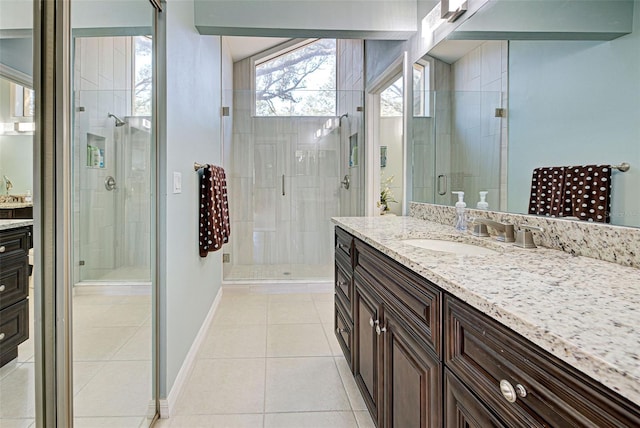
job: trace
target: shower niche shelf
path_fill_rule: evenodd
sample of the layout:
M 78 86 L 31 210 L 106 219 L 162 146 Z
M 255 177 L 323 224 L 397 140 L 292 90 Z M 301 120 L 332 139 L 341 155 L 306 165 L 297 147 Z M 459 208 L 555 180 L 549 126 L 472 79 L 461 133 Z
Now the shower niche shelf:
M 90 133 L 87 133 L 87 140 L 86 161 L 85 165 L 90 168 L 94 168 L 101 169 L 105 167 L 105 154 L 106 138 L 101 136 Z

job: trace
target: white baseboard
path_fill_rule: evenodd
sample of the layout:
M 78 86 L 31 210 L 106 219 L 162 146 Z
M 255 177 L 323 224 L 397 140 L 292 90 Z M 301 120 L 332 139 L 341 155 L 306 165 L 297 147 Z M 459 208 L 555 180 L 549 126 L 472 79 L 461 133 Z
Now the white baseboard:
M 160 418 L 169 418 L 172 414 L 178 399 L 192 371 L 198 351 L 204 341 L 205 335 L 212 321 L 223 294 L 223 287 L 221 286 L 213 302 L 209 311 L 202 324 L 182 365 L 174 383 L 166 399 L 160 399 Z

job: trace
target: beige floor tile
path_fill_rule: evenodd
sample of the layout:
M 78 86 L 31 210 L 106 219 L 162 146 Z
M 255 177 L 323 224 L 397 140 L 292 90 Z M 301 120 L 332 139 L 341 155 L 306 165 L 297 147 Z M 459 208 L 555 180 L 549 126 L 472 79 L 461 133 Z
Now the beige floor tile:
M 78 394 L 98 373 L 103 366 L 107 363 L 102 361 L 94 362 L 89 362 L 77 361 L 73 363 L 73 386 L 74 396 Z
M 323 328 L 325 332 L 331 351 L 333 356 L 343 356 L 344 353 L 335 335 L 334 327 L 334 323 L 323 323 Z
M 278 303 L 299 302 L 304 301 L 308 302 L 313 300 L 311 294 L 305 291 L 303 292 L 294 292 L 286 293 L 288 292 L 269 294 L 268 297 L 269 303 Z M 306 286 L 303 288 L 306 290 Z
M 239 301 L 229 301 L 219 306 L 214 317 L 213 324 L 218 325 L 246 325 L 265 324 L 267 319 L 267 301 L 246 303 Z
M 356 418 L 358 425 L 359 428 L 375 428 L 375 425 L 368 411 L 354 411 L 354 414 Z
M 115 354 L 112 358 L 112 360 L 143 360 L 150 361 L 152 354 L 152 331 L 151 326 L 146 326 L 142 325 L 137 331 Z
M 343 412 L 315 412 L 293 413 L 284 413 L 266 414 L 264 428 L 358 428 L 353 412 L 349 411 Z
M 139 428 L 146 418 L 140 417 L 74 417 L 74 428 Z
M 327 302 L 328 301 L 332 303 L 334 302 L 334 294 L 333 290 L 331 290 L 332 291 L 311 293 L 312 300 L 319 302 L 323 301 Z M 333 289 L 333 284 L 332 282 L 331 287 Z
M 311 300 L 301 300 L 299 301 L 270 301 L 268 311 L 268 324 L 286 324 L 319 323 L 321 322 L 314 305 Z
M 267 358 L 266 409 L 268 413 L 282 412 L 319 411 L 330 411 L 351 410 L 347 396 L 341 381 L 333 358 L 328 357 L 316 357 L 312 358 Z
M 72 304 L 75 309 L 81 306 L 88 305 L 110 305 L 119 304 L 123 302 L 126 296 L 120 295 L 110 295 L 90 294 L 74 295 Z
M 29 418 L 10 419 L 8 418 L 0 418 L 0 428 L 29 428 L 35 423 L 35 419 Z
M 138 329 L 137 327 L 93 327 L 89 328 L 79 327 L 74 329 L 73 352 L 73 357 L 74 361 L 103 361 L 108 360 L 113 357 L 118 350 L 134 336 Z
M 235 414 L 233 415 L 200 415 L 176 416 L 166 420 L 168 424 L 156 424 L 154 428 L 244 428 L 258 428 L 263 426 L 263 414 Z
M 334 320 L 334 314 L 335 308 L 333 300 L 329 301 L 321 300 L 313 300 L 320 319 L 324 323 L 332 323 Z
M 266 324 L 260 324 L 256 325 L 220 326 L 217 325 L 210 328 L 206 335 L 198 354 L 198 358 L 255 358 L 264 357 L 266 352 L 267 328 Z
M 75 397 L 74 402 L 74 413 L 76 417 L 135 416 L 144 417 L 147 413 L 149 401 L 152 397 L 152 370 L 151 363 L 146 361 L 108 361 Z
M 151 317 L 151 305 L 147 304 L 120 304 L 113 305 L 95 315 L 87 326 L 96 327 L 140 327 L 145 321 Z
M 367 410 L 366 405 L 349 367 L 347 362 L 343 355 L 340 357 L 335 357 L 336 364 L 352 408 L 354 410 Z
M 23 418 L 35 418 L 35 397 L 34 388 L 35 376 L 34 363 L 22 363 L 4 377 L 0 383 L 0 418 L 10 418 L 14 419 Z
M 321 324 L 274 324 L 268 326 L 267 341 L 267 357 L 295 357 L 328 356 L 332 355 L 331 351 Z
M 264 412 L 265 359 L 201 359 L 196 362 L 190 377 L 176 406 L 176 415 L 258 413 Z
M 22 364 L 16 359 L 14 359 L 6 364 L 2 367 L 0 367 L 0 380 L 4 379 L 4 378 Z

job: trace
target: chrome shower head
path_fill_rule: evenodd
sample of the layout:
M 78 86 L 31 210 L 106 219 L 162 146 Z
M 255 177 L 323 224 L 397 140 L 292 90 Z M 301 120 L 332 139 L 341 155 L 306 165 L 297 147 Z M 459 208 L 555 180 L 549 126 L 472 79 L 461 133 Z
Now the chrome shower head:
M 108 113 L 108 117 L 111 117 L 115 119 L 115 125 L 116 127 L 120 127 L 126 125 L 126 122 L 122 120 L 115 115 L 110 113 Z

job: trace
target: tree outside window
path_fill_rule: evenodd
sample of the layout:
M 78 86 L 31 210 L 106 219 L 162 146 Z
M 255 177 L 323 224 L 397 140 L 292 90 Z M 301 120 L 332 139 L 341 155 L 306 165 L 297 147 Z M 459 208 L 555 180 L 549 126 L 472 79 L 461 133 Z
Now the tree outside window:
M 286 52 L 278 56 L 259 63 L 255 66 L 256 116 L 336 116 L 336 39 L 319 39 L 300 47 Z
M 132 109 L 134 116 L 150 116 L 152 113 L 152 61 L 152 39 L 148 36 L 138 36 L 133 38 L 134 66 L 134 74 L 133 103 Z

